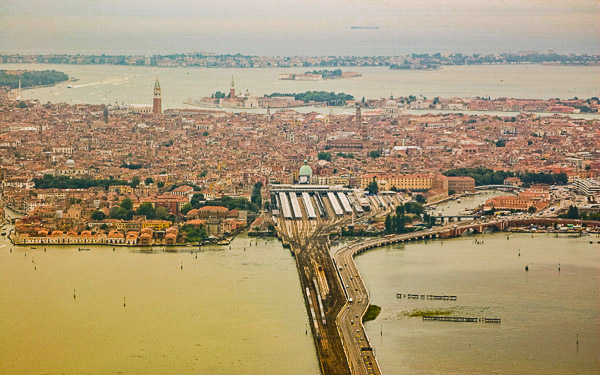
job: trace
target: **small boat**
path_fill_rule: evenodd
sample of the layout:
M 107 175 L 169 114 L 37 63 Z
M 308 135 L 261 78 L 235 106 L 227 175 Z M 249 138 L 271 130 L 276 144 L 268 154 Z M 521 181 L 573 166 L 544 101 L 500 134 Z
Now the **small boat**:
M 36 249 L 36 247 L 30 247 L 30 249 Z
M 68 90 L 69 89 L 72 88 L 72 85 L 68 84 L 70 85 L 67 85 Z
M 227 245 L 231 243 L 229 242 L 231 242 L 233 238 L 227 238 L 217 241 L 217 245 Z
M 79 248 L 78 251 L 88 251 L 91 249 L 87 248 Z

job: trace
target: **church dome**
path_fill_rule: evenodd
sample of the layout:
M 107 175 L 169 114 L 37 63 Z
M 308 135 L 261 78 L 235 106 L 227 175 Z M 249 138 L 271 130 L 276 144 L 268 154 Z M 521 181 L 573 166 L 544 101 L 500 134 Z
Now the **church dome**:
M 67 167 L 72 168 L 75 166 L 75 161 L 71 159 L 66 160 L 66 163 L 65 163 Z
M 385 106 L 388 107 L 397 107 L 398 105 L 397 101 L 396 101 L 392 99 L 391 99 L 387 101 L 386 100 Z
M 306 159 L 304 165 L 300 168 L 299 175 L 302 176 L 308 176 L 308 177 L 312 176 L 312 172 L 313 174 L 311 167 L 308 165 Z

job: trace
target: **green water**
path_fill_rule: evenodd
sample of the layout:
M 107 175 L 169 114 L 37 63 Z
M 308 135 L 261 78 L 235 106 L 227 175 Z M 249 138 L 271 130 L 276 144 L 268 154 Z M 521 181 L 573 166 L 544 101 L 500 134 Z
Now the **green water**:
M 0 245 L 0 374 L 252 374 L 319 374 L 319 369 L 311 334 L 305 334 L 307 319 L 294 260 L 276 240 L 258 240 L 258 245 L 246 236 L 240 236 L 232 242 L 232 247 L 205 247 L 202 252 L 191 254 L 188 248 L 176 253 L 159 252 L 145 253 L 129 248 L 91 247 L 90 251 L 77 251 L 77 247 L 48 247 L 47 252 L 42 249 L 16 248 L 10 253 L 11 245 L 4 240 Z
M 382 307 L 382 312 L 376 320 L 365 325 L 384 374 L 600 374 L 600 240 L 597 236 L 571 237 L 548 234 L 511 234 L 508 241 L 506 233 L 480 235 L 476 238 L 484 244 L 474 244 L 474 236 L 397 245 L 373 250 L 357 257 L 357 263 L 370 293 L 372 303 Z M 416 310 L 452 309 L 452 316 L 502 318 L 502 324 L 435 322 L 405 315 Z M 396 293 L 456 295 L 458 301 L 410 300 L 396 297 Z

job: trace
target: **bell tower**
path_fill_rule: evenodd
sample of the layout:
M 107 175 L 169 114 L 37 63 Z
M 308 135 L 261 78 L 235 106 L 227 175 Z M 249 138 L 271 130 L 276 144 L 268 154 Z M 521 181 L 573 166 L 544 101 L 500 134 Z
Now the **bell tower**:
M 232 77 L 230 89 L 230 99 L 234 99 L 236 97 L 235 90 L 235 86 L 233 76 L 232 74 Z
M 153 93 L 153 108 L 152 112 L 155 114 L 159 114 L 162 113 L 161 93 L 161 89 L 159 81 L 157 75 L 155 82 Z

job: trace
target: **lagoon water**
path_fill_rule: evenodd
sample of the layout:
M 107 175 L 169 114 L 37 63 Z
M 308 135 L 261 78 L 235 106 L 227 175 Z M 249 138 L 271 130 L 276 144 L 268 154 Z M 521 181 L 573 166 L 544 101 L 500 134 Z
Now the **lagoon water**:
M 548 99 L 556 97 L 564 99 L 575 97 L 586 98 L 600 95 L 600 67 L 590 67 L 525 65 L 446 66 L 439 70 L 423 71 L 390 70 L 386 67 L 350 67 L 345 69 L 361 73 L 363 77 L 321 81 L 288 81 L 278 80 L 279 74 L 305 72 L 308 68 L 194 68 L 180 67 L 166 68 L 103 65 L 0 64 L 0 69 L 31 69 L 40 70 L 53 69 L 65 72 L 80 81 L 71 83 L 72 88 L 67 88 L 68 83 L 62 83 L 54 87 L 40 88 L 23 91 L 23 99 L 39 99 L 42 103 L 51 102 L 106 104 L 117 102 L 127 104 L 151 104 L 154 79 L 157 74 L 162 85 L 163 109 L 187 107 L 183 103 L 189 99 L 196 100 L 204 96 L 209 96 L 218 90 L 227 93 L 233 75 L 238 92 L 245 93 L 247 89 L 251 94 L 260 96 L 274 92 L 287 93 L 317 90 L 343 92 L 353 95 L 358 99 L 409 95 L 440 96 L 445 98 L 481 96 Z M 329 114 L 330 108 L 322 108 L 318 109 Z M 300 108 L 306 112 L 315 108 Z M 350 109 L 340 109 L 337 111 L 350 111 Z M 584 117 L 591 115 L 578 115 Z
M 134 374 L 320 374 L 310 329 L 305 333 L 307 318 L 293 256 L 275 240 L 258 240 L 258 246 L 244 234 L 232 241 L 231 247 L 204 247 L 202 252 L 191 254 L 188 247 L 174 253 L 158 250 L 146 254 L 134 248 L 91 247 L 90 251 L 78 251 L 76 246 L 43 248 L 15 247 L 3 239 L 0 246 L 0 374 L 106 374 L 111 373 Z
M 382 307 L 381 316 L 365 325 L 384 374 L 596 374 L 600 372 L 600 239 L 596 236 L 572 237 L 562 234 L 557 238 L 552 234 L 516 234 L 496 233 L 450 239 L 402 244 L 373 250 L 357 257 L 357 262 L 371 296 L 371 302 Z M 502 318 L 502 324 L 436 322 L 406 315 L 417 310 L 432 310 L 431 315 L 438 309 L 449 309 L 451 316 Z M 396 293 L 456 295 L 457 301 L 414 300 L 396 297 Z M 475 237 L 484 244 L 474 244 Z M 523 270 L 527 264 L 530 271 Z

